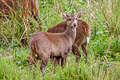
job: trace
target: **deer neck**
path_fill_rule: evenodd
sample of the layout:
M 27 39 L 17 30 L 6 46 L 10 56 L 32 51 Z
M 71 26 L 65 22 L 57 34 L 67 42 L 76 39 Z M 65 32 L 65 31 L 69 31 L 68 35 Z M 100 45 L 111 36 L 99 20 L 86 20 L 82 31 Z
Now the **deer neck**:
M 68 26 L 67 25 L 66 30 L 65 32 L 67 36 L 70 36 L 68 37 L 72 40 L 72 44 L 73 43 L 76 37 L 76 27 L 74 30 L 72 29 Z

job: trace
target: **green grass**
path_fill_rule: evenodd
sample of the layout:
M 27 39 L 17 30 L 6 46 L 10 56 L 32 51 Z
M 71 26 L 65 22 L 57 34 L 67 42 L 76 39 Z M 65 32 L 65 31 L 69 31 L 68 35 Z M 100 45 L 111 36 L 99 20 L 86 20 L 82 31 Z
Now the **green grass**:
M 4 49 L 1 49 L 0 51 L 4 53 L 1 54 L 5 56 L 1 57 L 0 58 L 0 64 L 1 62 L 0 69 L 0 79 L 3 80 L 22 80 L 20 79 L 27 80 L 61 80 L 59 79 L 66 80 L 119 80 L 120 78 L 120 61 L 119 63 L 120 55 L 118 54 L 116 54 L 116 55 L 112 53 L 114 51 L 115 53 L 114 49 L 110 50 L 112 51 L 106 55 L 105 52 L 106 49 L 104 48 L 103 50 L 103 46 L 104 47 L 108 45 L 106 42 L 98 43 L 100 44 L 95 44 L 96 40 L 91 40 L 88 46 L 88 62 L 86 65 L 85 60 L 83 53 L 80 48 L 81 55 L 82 55 L 80 60 L 78 64 L 75 63 L 75 57 L 72 52 L 70 52 L 68 58 L 67 57 L 67 62 L 64 68 L 63 68 L 59 65 L 56 67 L 55 68 L 51 61 L 49 61 L 49 62 L 45 69 L 43 75 L 40 70 L 41 60 L 40 62 L 37 66 L 37 68 L 31 67 L 33 68 L 30 68 L 26 60 L 27 60 L 27 56 L 29 52 L 29 50 L 27 47 L 21 48 L 16 48 L 8 50 L 7 51 L 9 52 L 4 51 Z M 119 39 L 114 39 L 111 45 L 115 45 L 115 41 Z M 9 53 L 11 55 L 10 57 L 5 55 L 7 53 Z M 107 56 L 106 57 L 108 61 L 107 62 L 105 58 L 103 57 Z M 117 50 L 117 46 L 113 46 L 116 47 Z
M 30 16 L 28 16 L 28 24 L 25 24 L 24 20 L 22 18 L 22 14 L 21 9 L 15 12 L 19 15 L 15 16 L 14 17 L 11 13 L 10 19 L 11 17 L 11 20 L 6 17 L 4 18 L 0 18 L 0 80 L 120 80 L 120 22 L 120 13 L 120 1 L 118 0 L 101 0 L 97 1 L 93 0 L 91 1 L 89 6 L 82 0 L 74 0 L 72 4 L 70 1 L 72 0 L 39 0 L 39 4 L 40 20 L 42 23 L 43 28 L 42 31 L 47 31 L 49 27 L 61 21 L 62 21 L 61 12 L 68 12 L 73 13 L 74 9 L 78 10 L 76 11 L 82 10 L 82 15 L 80 19 L 83 20 L 89 24 L 92 28 L 92 33 L 90 42 L 88 46 L 88 62 L 86 65 L 85 60 L 81 48 L 79 48 L 80 51 L 82 56 L 78 64 L 75 63 L 75 57 L 71 51 L 67 59 L 67 63 L 63 69 L 60 65 L 56 67 L 55 68 L 50 60 L 48 64 L 45 69 L 43 75 L 40 71 L 40 67 L 41 63 L 40 61 L 36 68 L 30 68 L 26 60 L 27 60 L 27 56 L 29 52 L 28 43 L 30 37 L 34 32 L 38 32 L 40 30 L 38 26 L 39 25 L 34 24 L 37 22 Z M 21 38 L 24 38 L 27 42 L 24 44 L 21 43 Z M 30 21 L 33 25 L 33 27 L 30 27 Z
M 10 57 L 0 57 L 0 64 L 1 62 L 0 69 L 0 79 L 3 80 L 37 80 L 49 80 L 47 79 L 53 80 L 57 80 L 61 79 L 66 80 L 100 80 L 119 80 L 120 76 L 120 62 L 118 61 L 110 61 L 108 57 L 108 61 L 110 62 L 106 62 L 105 59 L 103 59 L 99 57 L 95 57 L 95 53 L 96 52 L 92 51 L 88 52 L 89 59 L 87 65 L 85 62 L 84 56 L 82 55 L 78 65 L 75 62 L 75 56 L 71 53 L 69 53 L 69 55 L 67 59 L 67 62 L 64 68 L 63 69 L 60 65 L 56 67 L 55 68 L 50 60 L 44 71 L 44 74 L 41 73 L 39 68 L 41 63 L 38 64 L 37 68 L 30 68 L 28 64 L 27 63 L 26 58 L 27 60 L 27 54 L 29 53 L 29 49 L 28 48 L 24 49 L 22 48 L 18 48 L 20 49 L 16 49 L 9 54 L 13 55 Z M 92 46 L 91 44 L 90 46 Z M 89 51 L 89 49 L 87 50 Z

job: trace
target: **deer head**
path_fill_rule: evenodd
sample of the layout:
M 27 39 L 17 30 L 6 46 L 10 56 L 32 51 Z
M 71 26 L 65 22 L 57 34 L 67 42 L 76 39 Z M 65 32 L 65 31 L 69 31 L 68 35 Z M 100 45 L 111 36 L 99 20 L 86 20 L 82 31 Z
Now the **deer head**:
M 76 13 L 76 12 L 75 10 L 73 15 L 72 15 L 68 13 L 64 12 L 62 13 L 63 19 L 65 19 L 67 22 L 67 26 L 70 26 L 67 28 L 72 28 L 72 30 L 75 30 L 77 26 L 78 17 L 79 19 L 81 15 L 81 12 Z

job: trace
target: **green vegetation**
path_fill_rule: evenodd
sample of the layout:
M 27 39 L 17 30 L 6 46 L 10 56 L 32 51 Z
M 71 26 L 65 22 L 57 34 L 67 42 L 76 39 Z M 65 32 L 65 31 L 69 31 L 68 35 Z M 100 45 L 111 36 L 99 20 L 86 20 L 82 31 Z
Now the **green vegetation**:
M 43 27 L 42 31 L 47 31 L 47 29 L 53 25 L 58 23 L 58 22 L 62 21 L 61 12 L 62 12 L 66 11 L 71 13 L 76 9 L 77 11 L 82 10 L 82 14 L 81 19 L 82 20 L 86 21 L 92 28 L 92 33 L 90 42 L 88 46 L 88 62 L 86 65 L 85 60 L 80 47 L 81 56 L 82 55 L 78 65 L 75 62 L 75 56 L 70 52 L 65 66 L 63 70 L 61 66 L 54 67 L 51 61 L 50 60 L 48 64 L 44 71 L 44 74 L 41 73 L 39 68 L 40 64 L 41 63 L 39 63 L 37 68 L 30 68 L 27 63 L 26 58 L 27 60 L 27 54 L 29 53 L 29 49 L 27 43 L 21 43 L 21 39 L 26 40 L 26 42 L 28 42 L 31 35 L 35 32 L 39 31 L 39 28 L 36 21 L 28 15 L 28 24 L 25 24 L 24 20 L 21 18 L 22 14 L 21 9 L 18 9 L 20 10 L 15 12 L 19 15 L 15 16 L 14 17 L 11 13 L 10 19 L 3 15 L 4 17 L 0 18 L 0 80 L 119 80 L 120 78 L 120 13 L 120 1 L 118 0 L 90 0 L 90 4 L 89 5 L 83 0 L 39 0 L 40 21 L 41 21 Z M 33 26 L 34 27 L 30 27 L 29 21 L 30 22 L 32 22 Z

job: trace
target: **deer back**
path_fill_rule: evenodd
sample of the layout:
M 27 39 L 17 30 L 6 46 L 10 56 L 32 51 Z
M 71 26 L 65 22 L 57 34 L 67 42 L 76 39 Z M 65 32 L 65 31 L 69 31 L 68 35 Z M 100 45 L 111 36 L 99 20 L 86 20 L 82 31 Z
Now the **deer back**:
M 77 25 L 78 23 L 78 26 L 76 30 L 76 37 L 75 41 L 76 41 L 80 39 L 82 40 L 84 37 L 85 36 L 90 37 L 91 33 L 91 27 L 85 22 L 81 20 L 78 20 Z M 61 22 L 56 25 L 55 25 L 47 30 L 49 31 L 47 32 L 56 33 L 60 33 L 65 31 L 67 23 L 64 21 Z

